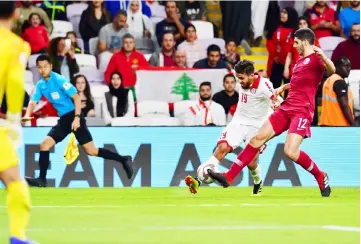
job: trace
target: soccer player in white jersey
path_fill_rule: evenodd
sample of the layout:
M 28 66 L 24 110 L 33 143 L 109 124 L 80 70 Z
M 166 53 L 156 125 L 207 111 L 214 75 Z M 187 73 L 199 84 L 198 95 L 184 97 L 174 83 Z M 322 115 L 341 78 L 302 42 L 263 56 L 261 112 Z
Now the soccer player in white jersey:
M 232 120 L 223 131 L 217 143 L 217 147 L 213 154 L 202 166 L 210 164 L 211 165 L 218 165 L 225 156 L 243 143 L 248 143 L 251 138 L 256 134 L 268 116 L 271 106 L 277 106 L 277 103 L 271 102 L 275 100 L 273 96 L 274 92 L 272 83 L 267 79 L 255 72 L 254 63 L 248 60 L 242 60 L 237 63 L 234 68 L 238 79 L 240 83 L 239 95 L 239 99 L 236 111 Z M 258 163 L 258 154 L 248 166 L 254 181 L 253 194 L 256 195 L 260 193 L 262 189 L 262 184 L 261 169 Z M 184 179 L 191 193 L 196 194 L 201 183 L 200 180 L 189 175 Z M 261 154 L 265 147 L 260 152 Z

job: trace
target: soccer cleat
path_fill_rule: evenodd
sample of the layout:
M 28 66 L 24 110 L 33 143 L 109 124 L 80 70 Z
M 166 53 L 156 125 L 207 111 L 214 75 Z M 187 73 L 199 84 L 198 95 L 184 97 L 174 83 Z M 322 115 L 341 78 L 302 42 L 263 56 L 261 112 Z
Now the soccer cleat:
M 261 195 L 262 189 L 262 181 L 258 184 L 254 184 L 253 186 L 253 190 L 252 195 Z
M 40 178 L 26 177 L 25 178 L 25 179 L 30 187 L 45 187 L 47 186 L 47 182 L 45 178 L 45 180 Z
M 225 174 L 226 173 L 218 173 L 212 170 L 213 169 L 208 169 L 209 176 L 219 183 L 220 184 L 225 188 L 226 188 L 230 185 L 230 181 L 227 178 Z
M 23 241 L 18 239 L 14 237 L 10 238 L 10 244 L 38 244 L 40 243 L 36 242 L 29 240 Z
M 329 197 L 331 193 L 331 188 L 329 184 L 329 179 L 327 173 L 323 173 L 322 178 L 321 178 L 317 180 L 318 182 L 322 198 L 323 197 Z
M 189 189 L 192 194 L 196 194 L 198 189 L 200 185 L 200 183 L 198 179 L 197 178 L 193 178 L 193 177 L 189 175 L 185 178 L 185 182 L 189 188 Z
M 131 179 L 133 177 L 134 173 L 132 157 L 130 156 L 124 156 L 125 159 L 126 160 L 121 162 L 126 173 L 128 178 Z

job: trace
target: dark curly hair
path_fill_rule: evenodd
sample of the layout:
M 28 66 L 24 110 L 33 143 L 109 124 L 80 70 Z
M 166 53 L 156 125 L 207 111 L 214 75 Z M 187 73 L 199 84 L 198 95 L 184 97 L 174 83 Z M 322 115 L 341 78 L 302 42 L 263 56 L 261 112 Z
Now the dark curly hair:
M 249 60 L 244 59 L 244 60 L 239 61 L 235 66 L 234 68 L 237 74 L 238 73 L 250 75 L 253 74 L 255 70 L 254 66 L 254 62 L 253 62 Z

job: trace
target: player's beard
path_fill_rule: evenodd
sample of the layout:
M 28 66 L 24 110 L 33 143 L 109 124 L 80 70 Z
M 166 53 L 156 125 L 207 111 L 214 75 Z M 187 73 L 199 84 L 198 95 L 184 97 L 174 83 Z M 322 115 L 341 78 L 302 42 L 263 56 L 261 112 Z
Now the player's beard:
M 211 96 L 207 96 L 209 97 L 200 97 L 201 100 L 205 102 L 205 101 L 209 101 L 211 98 Z
M 305 50 L 306 49 L 302 46 L 301 45 L 298 49 L 297 47 L 297 50 L 300 56 L 304 56 Z

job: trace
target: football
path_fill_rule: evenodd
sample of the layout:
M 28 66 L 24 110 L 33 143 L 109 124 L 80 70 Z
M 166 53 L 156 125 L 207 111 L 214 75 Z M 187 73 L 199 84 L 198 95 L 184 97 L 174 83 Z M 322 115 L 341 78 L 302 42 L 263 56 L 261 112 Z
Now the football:
M 208 175 L 208 171 L 206 170 L 210 169 L 215 170 L 215 166 L 213 165 L 204 165 L 202 164 L 198 167 L 197 172 L 197 173 L 199 180 L 203 182 L 203 183 L 210 184 L 214 182 L 214 180 Z

